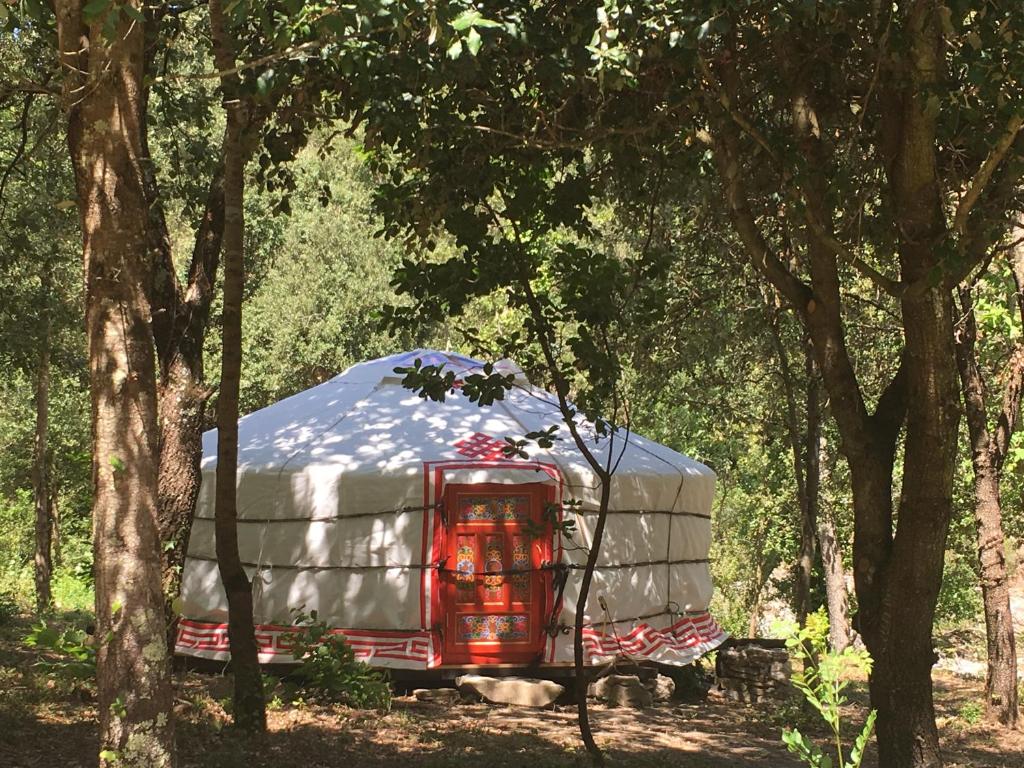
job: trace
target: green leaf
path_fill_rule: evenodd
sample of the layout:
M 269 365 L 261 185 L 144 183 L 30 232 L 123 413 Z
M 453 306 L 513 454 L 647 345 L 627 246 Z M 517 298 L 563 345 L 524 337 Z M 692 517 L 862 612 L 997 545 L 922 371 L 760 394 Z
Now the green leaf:
M 110 465 L 115 471 L 120 472 L 125 470 L 125 465 L 122 459 L 116 456 L 112 456 L 109 460 Z
M 456 61 L 462 53 L 462 41 L 457 38 L 447 50 L 447 57 Z
M 470 29 L 466 39 L 466 47 L 470 54 L 475 57 L 479 51 L 482 43 L 482 39 L 475 27 Z
M 91 0 L 82 9 L 83 16 L 87 22 L 94 20 L 104 13 L 111 4 L 112 0 Z
M 463 31 L 476 25 L 483 26 L 497 26 L 497 23 L 484 19 L 479 11 L 474 9 L 471 9 L 464 12 L 454 19 L 451 23 L 452 28 L 458 31 Z

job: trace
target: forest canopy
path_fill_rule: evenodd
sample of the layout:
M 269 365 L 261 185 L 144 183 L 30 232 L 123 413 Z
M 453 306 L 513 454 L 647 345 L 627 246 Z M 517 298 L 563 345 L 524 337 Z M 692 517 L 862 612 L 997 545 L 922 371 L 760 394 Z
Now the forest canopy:
M 1024 93 L 1024 7 L 1014 2 L 781 3 L 726 0 L 570 3 L 245 2 L 182 4 L 65 0 L 0 5 L 0 501 L 0 603 L 24 612 L 91 611 L 96 625 L 102 763 L 173 765 L 169 640 L 200 480 L 201 433 L 220 426 L 220 467 L 237 452 L 227 429 L 237 418 L 326 381 L 357 362 L 419 347 L 455 350 L 492 362 L 509 357 L 553 397 L 603 490 L 601 532 L 614 472 L 594 461 L 573 429 L 577 416 L 595 422 L 600 440 L 637 432 L 705 463 L 718 475 L 712 530 L 713 615 L 735 637 L 771 634 L 774 618 L 828 615 L 830 648 L 864 647 L 872 659 L 870 699 L 881 766 L 941 766 L 932 684 L 937 635 L 958 627 L 985 627 L 985 713 L 1012 729 L 1019 695 L 1011 592 L 1024 544 L 1024 449 L 1015 435 L 1024 383 Z M 231 645 L 253 635 L 252 584 L 225 532 L 238 529 L 230 482 L 218 494 L 218 565 L 231 602 Z M 428 367 L 403 370 L 407 386 L 436 401 L 455 391 L 453 373 Z M 459 387 L 475 402 L 499 401 L 512 382 L 493 372 Z M 592 755 L 601 755 L 589 731 L 581 650 L 576 657 L 581 730 Z M 259 710 L 265 705 L 253 644 L 249 700 Z M 524 454 L 551 445 L 544 431 L 512 444 Z M 588 585 L 602 539 L 596 534 L 583 582 Z

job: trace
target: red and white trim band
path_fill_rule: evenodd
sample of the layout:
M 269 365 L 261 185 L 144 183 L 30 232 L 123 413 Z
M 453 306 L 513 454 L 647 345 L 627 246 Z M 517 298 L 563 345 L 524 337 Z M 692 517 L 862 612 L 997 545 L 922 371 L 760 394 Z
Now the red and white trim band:
M 332 629 L 330 633 L 343 635 L 359 660 L 378 667 L 419 669 L 437 666 L 440 660 L 434 649 L 436 645 L 429 631 L 371 631 L 352 629 Z M 175 647 L 176 653 L 215 660 L 228 660 L 230 656 L 227 624 L 183 619 L 179 622 Z M 256 635 L 260 663 L 294 663 L 291 638 L 295 631 L 293 627 L 274 625 L 256 625 Z
M 720 645 L 728 637 L 708 612 L 682 618 L 665 628 L 657 628 L 648 623 L 637 624 L 631 629 L 619 629 L 611 624 L 583 629 L 583 644 L 588 663 L 601 663 L 617 658 L 631 658 L 671 664 L 687 664 Z

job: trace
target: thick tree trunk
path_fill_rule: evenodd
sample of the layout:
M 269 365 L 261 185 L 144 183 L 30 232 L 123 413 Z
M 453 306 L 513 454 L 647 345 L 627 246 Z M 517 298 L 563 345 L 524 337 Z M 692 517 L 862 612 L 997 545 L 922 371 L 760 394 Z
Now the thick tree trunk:
M 813 65 L 828 66 L 828 60 L 817 56 L 818 38 L 804 39 L 796 28 L 784 53 L 794 133 L 804 161 L 783 176 L 784 193 L 793 193 L 804 219 L 810 285 L 793 272 L 769 243 L 752 208 L 743 161 L 751 159 L 738 126 L 747 120 L 733 111 L 743 102 L 735 48 L 715 61 L 716 70 L 700 59 L 709 87 L 721 92 L 706 99 L 714 133 L 710 138 L 731 219 L 751 261 L 797 308 L 808 329 L 850 468 L 855 512 L 854 571 L 858 602 L 857 624 L 875 663 L 871 681 L 871 702 L 878 711 L 877 729 L 880 763 L 885 768 L 933 768 L 941 765 L 931 686 L 932 649 L 931 632 L 950 517 L 958 419 L 956 369 L 952 346 L 952 301 L 949 289 L 933 279 L 943 271 L 941 244 L 950 241 L 943 205 L 946 193 L 938 176 L 936 115 L 923 98 L 943 79 L 942 20 L 934 3 L 913 3 L 900 20 L 905 45 L 891 48 L 880 82 L 875 140 L 887 174 L 886 200 L 898 242 L 900 281 L 891 281 L 854 256 L 858 268 L 901 299 L 905 343 L 899 370 L 883 393 L 873 414 L 869 412 L 846 343 L 838 254 L 849 254 L 836 236 L 828 176 L 833 158 L 817 111 L 815 87 L 807 75 Z M 894 461 L 900 426 L 905 420 L 906 432 L 899 514 L 894 516 L 892 490 Z
M 223 225 L 223 201 L 222 170 L 216 170 L 211 180 L 184 287 L 179 281 L 157 176 L 148 145 L 148 125 L 146 109 L 142 111 L 143 180 L 147 203 L 147 232 L 151 259 L 155 265 L 154 280 L 149 291 L 158 362 L 158 417 L 160 430 L 159 501 L 159 524 L 161 543 L 161 562 L 169 645 L 173 649 L 178 619 L 174 606 L 178 596 L 195 504 L 200 487 L 201 437 L 205 421 L 205 411 L 210 392 L 204 381 L 203 347 L 219 260 Z M 145 58 L 146 76 L 154 75 L 154 59 L 160 51 L 158 26 L 165 10 L 153 6 L 148 10 Z
M 221 1 L 211 0 L 209 9 L 216 64 L 221 73 L 227 124 L 224 146 L 224 225 L 223 242 L 224 284 L 221 382 L 217 406 L 218 454 L 216 474 L 215 529 L 218 566 L 229 605 L 229 639 L 234 680 L 234 719 L 236 726 L 248 730 L 266 730 L 266 715 L 254 628 L 252 585 L 241 564 L 237 536 L 237 473 L 239 394 L 242 351 L 242 308 L 244 277 L 244 175 L 245 157 L 243 138 L 247 119 L 243 103 L 238 96 L 238 75 L 228 74 L 236 65 Z
M 37 611 L 41 613 L 47 610 L 52 603 L 51 580 L 53 566 L 52 553 L 52 531 L 50 465 L 48 446 L 51 328 L 51 318 L 48 306 L 51 283 L 50 266 L 45 264 L 42 280 L 43 302 L 43 335 L 40 343 L 35 386 L 34 404 L 36 413 L 32 475 L 35 517 L 34 575 Z
M 162 580 L 168 631 L 168 643 L 173 648 L 177 625 L 175 602 L 179 593 L 193 514 L 200 487 L 201 474 L 202 436 L 208 391 L 197 382 L 190 369 L 178 356 L 170 363 L 158 386 L 158 408 L 160 431 L 160 453 L 158 495 L 158 522 L 162 544 L 161 557 Z
M 932 288 L 920 299 L 905 299 L 903 303 L 907 349 L 907 418 L 902 492 L 899 515 L 890 558 L 880 564 L 858 561 L 858 595 L 863 618 L 862 635 L 875 663 L 870 685 L 872 704 L 878 711 L 878 737 L 880 766 L 942 766 L 932 693 L 931 670 L 936 658 L 932 642 L 932 624 L 943 572 L 945 546 L 952 509 L 952 487 L 956 458 L 956 436 L 959 413 L 952 333 L 952 299 L 947 289 Z M 905 266 L 904 273 L 916 279 L 915 271 Z M 915 263 L 929 265 L 924 258 Z
M 961 302 L 962 322 L 957 334 L 957 354 L 967 425 L 972 452 L 977 550 L 985 616 L 987 645 L 986 710 L 989 718 L 1011 727 L 1016 725 L 1019 715 L 1016 645 L 1010 599 L 1002 522 L 1000 486 L 1002 465 L 1018 416 L 1024 373 L 1024 344 L 1017 345 L 1007 366 L 1002 412 L 994 435 L 989 429 L 984 380 L 977 361 L 976 343 L 978 332 L 970 288 L 962 287 L 959 292 Z M 1024 285 L 1024 264 L 1019 253 L 1014 268 L 1019 294 Z M 1022 318 L 1024 318 L 1024 297 L 1018 296 Z
M 146 207 L 141 178 L 140 104 L 143 85 L 143 25 L 122 12 L 111 41 L 101 34 L 109 10 L 85 24 L 81 3 L 63 0 L 56 5 L 60 58 L 64 69 L 69 145 L 75 175 L 84 245 L 87 332 L 93 422 L 93 528 L 96 589 L 98 710 L 101 765 L 162 767 L 174 765 L 170 674 L 164 630 L 157 517 L 158 446 L 154 347 L 146 289 L 151 279 L 145 232 Z

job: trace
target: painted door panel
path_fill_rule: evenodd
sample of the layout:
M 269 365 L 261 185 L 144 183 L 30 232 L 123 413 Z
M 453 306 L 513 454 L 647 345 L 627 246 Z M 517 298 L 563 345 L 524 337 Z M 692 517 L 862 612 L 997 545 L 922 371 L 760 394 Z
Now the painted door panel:
M 550 571 L 544 568 L 551 555 L 551 528 L 544 515 L 544 504 L 551 499 L 551 487 L 543 484 L 501 485 L 450 485 L 445 492 L 446 536 L 444 582 L 445 618 L 443 663 L 518 663 L 532 661 L 542 652 L 545 638 L 543 623 L 550 590 Z

